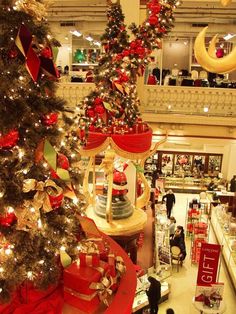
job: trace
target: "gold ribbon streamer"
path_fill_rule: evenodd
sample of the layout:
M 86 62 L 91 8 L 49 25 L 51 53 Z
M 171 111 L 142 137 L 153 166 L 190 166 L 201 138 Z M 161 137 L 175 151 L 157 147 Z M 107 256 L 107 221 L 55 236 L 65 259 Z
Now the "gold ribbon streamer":
M 44 182 L 42 181 L 38 181 L 34 179 L 27 179 L 23 181 L 23 192 L 27 193 L 31 191 L 37 191 L 33 198 L 32 205 L 36 210 L 43 208 L 44 212 L 49 212 L 53 210 L 52 206 L 51 205 L 49 195 L 58 196 L 62 194 L 63 193 L 63 189 L 61 187 L 57 186 L 55 182 L 49 179 Z
M 90 254 L 95 253 L 99 254 L 99 250 L 97 244 L 91 241 L 85 241 L 81 242 L 81 249 L 80 247 L 81 253 L 83 253 Z

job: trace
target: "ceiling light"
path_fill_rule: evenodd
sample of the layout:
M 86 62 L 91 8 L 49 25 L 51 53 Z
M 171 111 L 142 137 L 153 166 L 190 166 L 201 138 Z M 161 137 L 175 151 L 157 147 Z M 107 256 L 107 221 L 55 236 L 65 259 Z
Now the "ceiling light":
M 203 111 L 206 112 L 210 111 L 209 110 L 209 108 L 208 107 L 204 107 Z
M 223 37 L 226 41 L 231 39 L 236 36 L 236 34 L 231 34 L 229 33 Z

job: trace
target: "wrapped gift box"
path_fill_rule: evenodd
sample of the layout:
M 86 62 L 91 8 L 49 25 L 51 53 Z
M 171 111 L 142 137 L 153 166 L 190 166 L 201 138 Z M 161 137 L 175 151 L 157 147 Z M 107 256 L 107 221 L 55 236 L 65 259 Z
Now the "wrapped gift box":
M 90 295 L 90 294 L 94 293 L 94 290 L 89 288 L 90 284 L 93 282 L 99 282 L 100 279 L 102 275 L 102 273 L 98 270 L 94 268 L 86 266 L 81 266 L 76 263 L 74 263 L 67 267 L 64 271 L 63 275 L 64 281 L 64 287 L 71 289 L 79 293 L 84 294 Z
M 80 266 L 81 266 L 98 267 L 100 262 L 100 258 L 99 254 L 93 253 L 95 254 L 79 253 Z

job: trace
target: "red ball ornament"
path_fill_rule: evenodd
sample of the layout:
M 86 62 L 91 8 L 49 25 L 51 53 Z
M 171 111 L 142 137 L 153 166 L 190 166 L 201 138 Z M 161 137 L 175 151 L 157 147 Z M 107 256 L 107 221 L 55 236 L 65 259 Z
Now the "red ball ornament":
M 153 26 L 158 24 L 158 17 L 155 15 L 151 15 L 148 20 L 149 20 L 149 24 Z
M 43 124 L 47 126 L 55 125 L 58 121 L 58 114 L 56 113 L 50 113 L 46 115 L 43 118 Z
M 123 51 L 123 56 L 129 56 L 130 54 L 130 50 L 127 50 L 127 49 Z
M 68 158 L 63 154 L 58 154 L 57 161 L 58 166 L 63 169 L 68 170 L 70 165 L 69 162 Z
M 8 53 L 8 57 L 13 59 L 17 57 L 18 55 L 18 53 L 16 49 L 11 49 Z
M 105 109 L 103 105 L 101 103 L 100 105 L 96 105 L 94 109 L 97 114 L 102 115 L 105 111 Z
M 95 105 L 99 105 L 103 104 L 103 99 L 99 97 L 96 97 L 94 101 L 94 102 Z
M 14 224 L 17 220 L 17 218 L 15 214 L 13 213 L 9 213 L 7 212 L 4 216 L 0 216 L 0 225 L 5 227 L 9 227 Z
M 155 4 L 156 3 L 150 5 L 150 9 L 153 14 L 158 14 L 161 10 L 161 5 L 159 3 Z
M 92 117 L 96 116 L 95 115 L 95 111 L 91 108 L 88 108 L 86 111 L 86 115 L 91 118 Z
M 136 41 L 132 41 L 130 44 L 130 48 L 133 49 L 135 49 L 137 45 Z
M 19 132 L 16 130 L 11 130 L 10 132 L 5 135 L 1 136 L 0 134 L 0 149 L 3 148 L 9 149 L 10 148 L 14 147 L 19 139 Z

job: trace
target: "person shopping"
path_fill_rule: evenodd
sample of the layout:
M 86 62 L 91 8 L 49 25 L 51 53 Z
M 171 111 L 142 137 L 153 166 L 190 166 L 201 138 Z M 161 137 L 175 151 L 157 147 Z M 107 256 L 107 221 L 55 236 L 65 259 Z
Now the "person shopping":
M 172 190 L 168 190 L 168 192 L 164 195 L 162 199 L 162 203 L 166 202 L 167 216 L 170 219 L 172 209 L 176 201 L 175 196 Z
M 170 238 L 170 247 L 175 246 L 179 247 L 180 251 L 180 259 L 182 262 L 185 258 L 187 254 L 186 255 L 186 250 L 185 239 L 184 230 L 182 226 L 177 226 L 176 230 L 175 231 L 174 236 Z
M 148 280 L 150 283 L 149 289 L 146 292 L 148 298 L 150 310 L 150 314 L 157 314 L 158 312 L 158 305 L 161 298 L 161 284 L 158 280 L 151 276 L 150 277 L 149 275 Z

